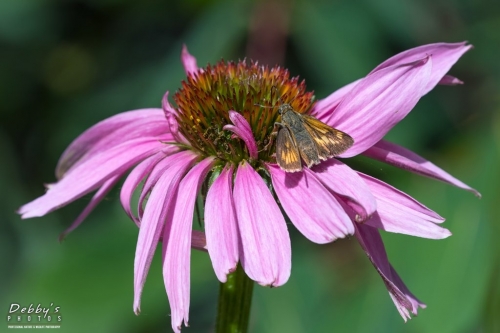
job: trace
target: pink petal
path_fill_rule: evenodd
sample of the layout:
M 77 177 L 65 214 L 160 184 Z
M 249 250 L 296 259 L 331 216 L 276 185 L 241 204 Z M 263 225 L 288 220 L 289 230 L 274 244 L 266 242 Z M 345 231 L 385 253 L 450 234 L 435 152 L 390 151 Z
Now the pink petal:
M 311 168 L 316 176 L 325 187 L 334 192 L 344 199 L 349 207 L 353 209 L 356 214 L 355 219 L 358 223 L 367 219 L 376 211 L 377 207 L 375 198 L 366 184 L 355 171 L 348 166 L 335 159 L 331 159 Z
M 104 183 L 94 195 L 89 203 L 76 219 L 64 232 L 59 235 L 59 241 L 62 241 L 66 236 L 68 234 L 77 228 L 84 220 L 102 200 L 109 192 L 117 182 L 120 178 L 121 174 L 108 179 Z
M 407 211 L 425 218 L 435 223 L 440 223 L 446 220 L 438 214 L 405 193 L 380 180 L 359 172 L 357 173 L 368 186 L 370 190 L 376 198 L 377 202 L 384 201 L 399 206 L 399 209 L 406 209 Z
M 271 193 L 260 176 L 247 162 L 243 161 L 238 168 L 234 184 L 234 200 L 240 234 L 242 239 L 243 251 L 240 261 L 247 275 L 252 279 L 262 285 L 279 286 L 285 283 L 289 279 L 291 268 L 291 248 L 289 236 L 284 218 Z
M 310 240 L 320 244 L 327 243 L 354 233 L 354 226 L 343 208 L 332 194 L 316 179 L 315 174 L 306 168 L 300 173 L 287 173 L 282 170 L 276 165 L 268 164 L 267 167 L 271 175 L 273 187 L 283 208 L 290 219 L 300 232 Z M 306 200 L 303 198 L 310 198 L 314 196 L 314 200 Z
M 214 164 L 214 158 L 210 157 L 205 159 L 192 168 L 180 183 L 176 201 L 172 213 L 171 223 L 167 220 L 163 237 L 163 271 L 164 281 L 171 309 L 171 317 L 172 327 L 174 331 L 180 331 L 183 319 L 186 326 L 188 326 L 190 283 L 190 269 L 191 237 L 194 207 L 197 195 L 206 175 Z
M 134 312 L 139 315 L 140 309 L 140 300 L 143 288 L 150 265 L 157 245 L 163 229 L 172 198 L 177 194 L 177 189 L 182 178 L 187 171 L 192 165 L 197 156 L 190 151 L 184 151 L 167 158 L 173 163 L 163 173 L 156 184 L 149 197 L 139 231 L 134 264 Z
M 396 55 L 385 61 L 374 69 L 371 73 L 373 73 L 382 69 L 396 65 L 400 65 L 416 61 L 428 56 L 432 56 L 432 72 L 429 80 L 423 92 L 425 94 L 434 88 L 442 80 L 445 75 L 464 53 L 471 49 L 472 45 L 466 45 L 466 41 L 459 43 L 439 43 L 424 45 L 405 51 Z M 445 82 L 447 84 L 446 79 Z
M 380 140 L 389 130 L 409 113 L 419 100 L 428 81 L 432 66 L 431 58 L 427 57 L 414 62 L 401 65 L 396 65 L 379 70 L 369 75 L 356 85 L 335 110 L 328 122 L 329 125 L 347 133 L 354 139 L 354 145 L 344 153 L 340 157 L 352 157 L 364 151 Z
M 185 70 L 187 76 L 188 75 L 195 73 L 198 69 L 197 65 L 196 58 L 189 53 L 186 45 L 183 45 L 183 47 L 181 55 L 181 60 Z
M 198 250 L 202 251 L 207 252 L 207 244 L 205 234 L 201 231 L 196 230 L 192 230 L 192 241 L 191 247 Z
M 162 99 L 162 108 L 164 112 L 165 116 L 172 115 L 177 115 L 178 113 L 176 109 L 172 107 L 168 100 L 169 94 L 168 90 L 164 95 Z
M 383 140 L 379 141 L 373 147 L 364 152 L 363 154 L 369 157 L 392 165 L 403 169 L 447 183 L 474 193 L 477 197 L 481 197 L 480 193 L 462 182 L 427 160 L 407 149 L 393 143 Z
M 144 184 L 139 197 L 138 204 L 138 209 L 137 207 L 139 221 L 141 220 L 144 213 L 144 203 L 149 193 L 158 180 L 163 174 L 165 170 L 169 168 L 178 157 L 176 155 L 172 155 L 160 161 L 154 166 L 152 170 L 149 174 Z
M 418 307 L 425 308 L 426 306 L 421 302 L 409 291 L 393 268 L 389 263 L 381 237 L 376 229 L 366 225 L 360 224 L 356 224 L 356 236 L 361 246 L 376 269 L 382 278 L 386 286 L 393 301 L 404 320 L 411 319 L 410 312 L 417 316 Z
M 122 187 L 120 194 L 120 198 L 122 206 L 129 217 L 138 225 L 139 220 L 132 212 L 130 205 L 130 203 L 133 194 L 138 185 L 140 184 L 146 175 L 148 175 L 156 164 L 167 156 L 164 152 L 160 152 L 154 155 L 153 155 L 146 159 L 134 168 L 125 181 Z
M 445 75 L 438 83 L 438 84 L 445 85 L 460 85 L 464 82 L 455 77 L 449 75 Z
M 233 167 L 231 163 L 221 173 L 213 183 L 208 192 L 205 204 L 205 229 L 207 241 L 207 248 L 216 274 L 219 280 L 224 283 L 227 279 L 227 275 L 235 270 L 239 259 L 239 253 L 240 243 L 232 190 Z
M 144 137 L 144 138 L 129 140 L 113 148 L 91 157 L 75 167 L 74 169 L 57 183 L 51 186 L 44 195 L 21 207 L 19 211 L 23 218 L 42 216 L 69 203 L 101 186 L 107 180 L 111 177 L 117 175 L 121 175 L 127 171 L 130 167 L 139 161 L 167 147 L 160 142 L 161 138 L 153 137 Z
M 318 101 L 313 107 L 311 111 L 311 115 L 324 122 L 328 123 L 331 116 L 335 109 L 340 103 L 345 96 L 352 91 L 352 89 L 363 79 L 359 79 L 347 85 L 342 87 L 331 94 L 325 98 Z
M 234 125 L 226 125 L 222 128 L 225 130 L 228 130 L 234 133 L 245 142 L 251 159 L 255 160 L 258 158 L 257 145 L 254 138 L 250 125 L 247 121 L 242 115 L 235 111 L 229 110 L 229 116 Z
M 130 140 L 150 136 L 161 136 L 167 138 L 164 135 L 169 132 L 168 125 L 161 109 L 139 109 L 141 110 L 128 111 L 103 120 L 90 128 L 83 133 L 69 145 L 60 158 L 56 170 L 56 175 L 59 180 L 67 173 L 78 165 L 97 154 Z

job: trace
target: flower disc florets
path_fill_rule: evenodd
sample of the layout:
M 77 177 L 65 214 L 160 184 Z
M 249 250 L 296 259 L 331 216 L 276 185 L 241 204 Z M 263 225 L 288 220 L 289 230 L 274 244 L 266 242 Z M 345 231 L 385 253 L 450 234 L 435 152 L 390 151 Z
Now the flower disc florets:
M 313 105 L 313 92 L 306 92 L 305 81 L 299 82 L 298 76 L 291 79 L 288 71 L 279 67 L 274 67 L 270 69 L 266 66 L 261 66 L 254 62 L 241 61 L 237 63 L 220 61 L 217 65 L 198 70 L 196 73 L 188 75 L 187 81 L 182 81 L 182 88 L 173 96 L 178 108 L 177 118 L 179 125 L 179 130 L 188 141 L 193 149 L 203 156 L 214 156 L 223 161 L 237 164 L 244 159 L 257 166 L 262 162 L 268 162 L 272 160 L 273 150 L 267 148 L 274 125 L 279 119 L 278 106 L 288 102 L 298 113 L 307 113 Z M 230 124 L 229 113 L 230 109 L 239 113 L 249 122 L 256 141 L 259 153 L 257 161 L 250 159 L 245 143 L 228 130 L 224 130 L 224 126 Z

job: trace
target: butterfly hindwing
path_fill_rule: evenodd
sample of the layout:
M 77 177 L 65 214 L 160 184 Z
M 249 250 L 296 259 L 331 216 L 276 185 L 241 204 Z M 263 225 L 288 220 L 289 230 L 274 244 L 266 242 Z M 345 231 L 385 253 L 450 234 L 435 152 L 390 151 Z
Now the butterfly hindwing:
M 353 145 L 354 141 L 348 134 L 333 128 L 325 124 L 319 120 L 313 117 L 305 115 L 302 115 L 304 126 L 311 137 L 317 146 L 318 150 L 318 156 L 321 160 L 325 160 L 331 157 L 340 155 Z

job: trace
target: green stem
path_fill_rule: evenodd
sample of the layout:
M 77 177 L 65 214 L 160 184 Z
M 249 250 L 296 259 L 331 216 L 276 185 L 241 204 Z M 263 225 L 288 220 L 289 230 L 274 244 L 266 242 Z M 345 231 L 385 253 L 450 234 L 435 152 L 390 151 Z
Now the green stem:
M 218 310 L 216 322 L 216 333 L 245 333 L 248 331 L 248 327 L 251 305 L 253 285 L 254 283 L 244 272 L 239 264 L 236 271 L 228 275 L 226 283 L 221 283 L 220 286 Z

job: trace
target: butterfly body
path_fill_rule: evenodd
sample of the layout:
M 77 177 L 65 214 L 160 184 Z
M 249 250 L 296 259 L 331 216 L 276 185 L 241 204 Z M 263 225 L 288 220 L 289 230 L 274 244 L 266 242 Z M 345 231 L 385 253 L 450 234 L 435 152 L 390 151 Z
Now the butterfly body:
M 352 146 L 354 140 L 347 134 L 331 127 L 311 116 L 305 115 L 295 111 L 289 104 L 282 104 L 277 111 L 281 114 L 281 122 L 275 124 L 280 127 L 278 131 L 276 145 L 276 159 L 279 166 L 286 172 L 296 172 L 302 170 L 302 165 L 301 158 L 308 167 L 318 164 L 323 161 L 342 153 Z

